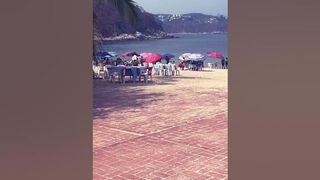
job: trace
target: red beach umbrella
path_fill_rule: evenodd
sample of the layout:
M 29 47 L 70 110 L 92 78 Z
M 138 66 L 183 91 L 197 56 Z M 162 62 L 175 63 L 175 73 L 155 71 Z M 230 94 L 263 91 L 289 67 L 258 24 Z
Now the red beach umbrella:
M 154 54 L 150 53 L 144 52 L 145 53 L 141 53 L 140 56 L 143 56 L 141 57 L 146 58 Z
M 161 61 L 162 56 L 159 54 L 152 54 L 152 55 L 147 57 L 145 62 L 150 63 L 155 63 Z
M 127 51 L 129 52 L 122 53 L 121 56 L 125 57 L 129 56 L 138 55 L 135 51 Z
M 209 57 L 220 59 L 224 59 L 224 56 L 219 53 L 215 52 L 211 52 L 213 53 L 209 53 L 208 56 Z

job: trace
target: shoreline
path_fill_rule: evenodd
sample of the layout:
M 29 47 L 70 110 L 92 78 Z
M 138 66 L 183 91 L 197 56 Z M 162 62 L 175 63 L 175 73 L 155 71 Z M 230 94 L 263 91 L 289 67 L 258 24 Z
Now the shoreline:
M 134 41 L 143 41 L 154 40 L 171 39 L 180 38 L 180 37 L 176 35 L 195 34 L 193 35 L 201 34 L 208 34 L 221 35 L 225 35 L 229 33 L 227 32 L 211 32 L 193 33 L 184 32 L 174 33 L 159 33 L 152 35 L 146 35 L 139 32 L 135 33 L 137 34 L 121 34 L 117 36 L 108 37 L 104 37 L 100 38 L 96 37 L 93 39 L 96 41 L 111 42 L 115 42 Z
M 116 36 L 108 37 L 104 37 L 100 38 L 96 37 L 93 39 L 96 41 L 115 42 L 124 41 L 139 41 L 152 40 L 169 39 L 180 38 L 173 35 L 165 33 L 157 33 L 152 35 L 148 35 L 138 32 L 134 34 L 121 34 Z
M 201 32 L 197 33 L 185 32 L 181 32 L 177 33 L 167 33 L 171 35 L 187 34 L 196 34 L 194 35 L 201 34 L 209 34 L 224 35 L 229 33 L 227 32 Z

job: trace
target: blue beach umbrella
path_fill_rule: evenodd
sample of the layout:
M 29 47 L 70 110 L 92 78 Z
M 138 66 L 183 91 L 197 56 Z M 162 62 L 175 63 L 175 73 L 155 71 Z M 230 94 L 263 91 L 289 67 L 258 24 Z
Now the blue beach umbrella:
M 174 55 L 170 53 L 165 53 L 167 54 L 163 54 L 162 57 L 164 59 L 170 59 L 176 56 L 174 56 Z
M 107 52 L 98 52 L 97 51 L 96 56 L 104 57 L 108 55 L 110 56 L 111 55 Z

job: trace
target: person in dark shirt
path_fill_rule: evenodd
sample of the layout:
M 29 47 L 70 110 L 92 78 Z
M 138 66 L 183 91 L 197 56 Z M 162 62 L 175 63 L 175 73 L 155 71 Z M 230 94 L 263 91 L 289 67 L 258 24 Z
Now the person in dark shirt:
M 166 56 L 165 58 L 166 62 L 166 64 L 170 64 L 169 63 L 170 58 Z
M 222 67 L 220 68 L 225 69 L 225 63 L 226 61 L 224 57 L 222 60 L 221 58 L 221 65 Z
M 228 57 L 226 57 L 226 59 L 225 66 L 227 70 L 228 67 Z

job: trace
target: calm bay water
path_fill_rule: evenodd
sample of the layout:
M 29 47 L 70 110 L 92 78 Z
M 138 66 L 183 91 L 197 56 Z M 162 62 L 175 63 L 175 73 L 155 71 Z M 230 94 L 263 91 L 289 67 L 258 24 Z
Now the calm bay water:
M 227 43 L 228 41 L 227 34 L 174 34 L 181 38 L 167 39 L 158 40 L 136 41 L 109 42 L 104 43 L 103 47 L 105 51 L 113 51 L 119 53 L 121 53 L 132 50 L 138 53 L 148 52 L 161 54 L 168 53 L 172 53 L 177 57 L 173 58 L 177 61 L 179 56 L 184 53 L 200 53 L 205 55 L 209 52 L 214 52 L 212 51 L 218 52 L 225 56 L 228 56 L 228 47 Z M 218 61 L 217 59 L 207 58 L 205 64 L 212 62 Z

